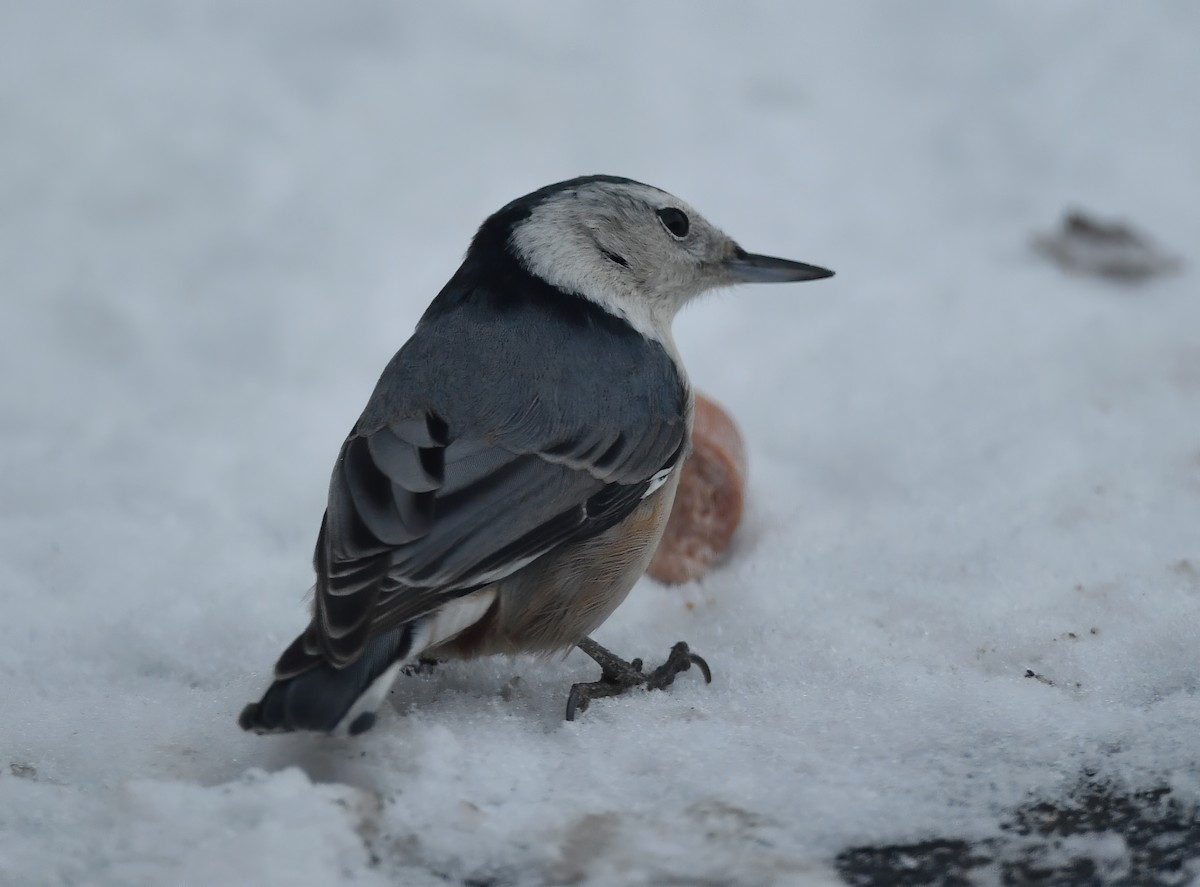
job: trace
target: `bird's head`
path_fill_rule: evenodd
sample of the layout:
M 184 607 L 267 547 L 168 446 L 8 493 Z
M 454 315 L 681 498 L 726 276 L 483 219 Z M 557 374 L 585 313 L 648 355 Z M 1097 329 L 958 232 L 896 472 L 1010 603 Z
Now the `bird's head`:
M 668 338 L 671 321 L 685 303 L 709 289 L 741 283 L 791 282 L 829 278 L 834 272 L 804 263 L 748 253 L 686 203 L 661 190 L 632 180 L 606 176 L 591 176 L 554 184 L 514 201 L 492 217 L 481 230 L 480 236 L 506 237 L 505 247 L 529 272 L 558 289 L 581 295 L 624 318 L 643 333 L 659 339 Z

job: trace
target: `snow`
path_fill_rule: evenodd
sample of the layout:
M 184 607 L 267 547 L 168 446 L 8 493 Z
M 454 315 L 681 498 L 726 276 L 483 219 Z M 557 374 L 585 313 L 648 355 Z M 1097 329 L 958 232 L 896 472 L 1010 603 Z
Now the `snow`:
M 0 13 L 0 380 L 0 542 L 6 610 L 0 633 L 0 884 L 489 884 L 836 883 L 831 859 L 847 845 L 996 834 L 999 810 L 1065 789 L 1085 768 L 1200 799 L 1195 743 L 1200 712 L 1200 304 L 1196 291 L 1199 11 L 1189 4 L 637 4 L 432 4 L 145 2 L 7 5 Z M 681 316 L 676 337 L 697 385 L 736 415 L 748 443 L 751 483 L 747 520 L 726 564 L 683 589 L 643 581 L 596 638 L 621 653 L 655 662 L 683 638 L 714 667 L 711 687 L 689 672 L 666 692 L 598 701 L 573 724 L 561 721 L 568 686 L 595 673 L 588 660 L 488 659 L 402 680 L 374 732 L 355 740 L 244 735 L 234 721 L 304 620 L 310 557 L 332 459 L 382 368 L 458 261 L 476 224 L 505 201 L 549 182 L 593 171 L 631 176 L 673 191 L 748 247 L 837 269 L 832 282 L 719 293 Z M 1180 272 L 1132 287 L 1062 272 L 1028 245 L 1072 206 L 1131 221 L 1182 258 Z

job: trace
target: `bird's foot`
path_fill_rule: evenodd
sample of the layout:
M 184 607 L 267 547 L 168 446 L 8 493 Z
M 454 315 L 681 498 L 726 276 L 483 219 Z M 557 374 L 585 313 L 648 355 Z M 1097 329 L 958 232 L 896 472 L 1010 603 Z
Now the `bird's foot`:
M 427 675 L 433 673 L 442 660 L 426 658 L 420 658 L 414 662 L 403 667 L 401 671 L 405 676 Z
M 691 652 L 686 642 L 680 641 L 673 646 L 666 661 L 648 674 L 644 673 L 642 659 L 637 659 L 627 662 L 589 638 L 585 638 L 577 647 L 602 666 L 602 674 L 599 681 L 573 684 L 568 698 L 565 719 L 569 721 L 574 720 L 576 713 L 585 711 L 593 699 L 604 698 L 621 694 L 634 687 L 643 685 L 650 690 L 664 689 L 672 684 L 676 676 L 695 665 L 702 673 L 706 683 L 711 683 L 711 672 L 704 658 Z

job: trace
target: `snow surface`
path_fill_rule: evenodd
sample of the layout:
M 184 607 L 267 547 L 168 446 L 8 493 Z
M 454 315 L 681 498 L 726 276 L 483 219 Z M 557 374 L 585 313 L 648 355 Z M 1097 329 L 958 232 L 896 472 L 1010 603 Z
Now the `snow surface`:
M 7 4 L 0 11 L 0 434 L 4 619 L 0 628 L 0 884 L 811 884 L 835 880 L 830 860 L 846 845 L 995 834 L 999 809 L 1068 786 L 1086 766 L 1139 785 L 1166 779 L 1182 797 L 1200 798 L 1200 313 L 1195 250 L 1200 241 L 1200 6 L 1184 3 L 432 4 L 150 1 Z M 567 687 L 596 673 L 586 658 L 487 660 L 401 681 L 376 730 L 357 741 L 244 735 L 234 720 L 304 620 L 310 556 L 333 456 L 384 365 L 458 261 L 476 224 L 507 200 L 549 182 L 592 171 L 633 176 L 681 195 L 748 247 L 836 268 L 832 282 L 719 293 L 681 316 L 676 337 L 697 385 L 736 414 L 748 443 L 752 480 L 748 518 L 731 559 L 696 585 L 669 589 L 645 579 L 596 637 L 619 652 L 655 661 L 684 638 L 714 666 L 711 687 L 686 674 L 667 692 L 598 702 L 574 724 L 561 721 Z M 1183 257 L 1181 273 L 1132 288 L 1063 273 L 1028 247 L 1069 205 L 1132 221 Z

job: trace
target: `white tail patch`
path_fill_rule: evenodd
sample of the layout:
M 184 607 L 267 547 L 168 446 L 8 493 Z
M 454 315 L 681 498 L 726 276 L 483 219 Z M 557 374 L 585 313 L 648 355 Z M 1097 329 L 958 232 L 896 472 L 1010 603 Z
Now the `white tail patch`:
M 485 588 L 445 604 L 424 620 L 414 632 L 407 655 L 393 663 L 361 694 L 332 731 L 333 735 L 344 736 L 349 734 L 349 729 L 362 714 L 376 712 L 390 691 L 401 669 L 418 658 L 424 651 L 451 639 L 482 618 L 494 601 L 497 593 L 494 588 Z
M 497 593 L 495 587 L 488 587 L 451 601 L 445 604 L 427 618 L 414 634 L 412 647 L 408 659 L 413 659 L 423 652 L 453 638 L 482 618 L 494 601 Z
M 344 716 L 332 730 L 330 735 L 341 736 L 349 735 L 349 728 L 364 712 L 375 712 L 388 694 L 401 669 L 408 662 L 407 658 L 395 662 L 370 684 L 366 690 L 359 696 Z

